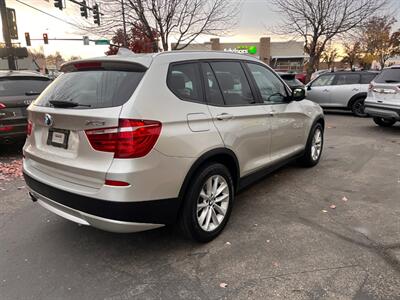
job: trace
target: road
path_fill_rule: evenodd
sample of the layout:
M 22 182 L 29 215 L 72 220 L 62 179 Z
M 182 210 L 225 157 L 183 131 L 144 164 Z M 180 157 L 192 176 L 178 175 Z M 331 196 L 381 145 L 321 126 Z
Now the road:
M 136 234 L 113 234 L 74 224 L 48 212 L 30 201 L 21 178 L 0 182 L 0 229 L 0 299 L 249 299 L 400 299 L 400 126 L 387 129 L 376 127 L 370 119 L 355 118 L 348 114 L 328 114 L 325 147 L 321 162 L 316 168 L 306 169 L 293 165 L 281 169 L 238 195 L 230 221 L 221 236 L 209 244 L 198 244 L 182 239 L 172 227 Z M 6 162 L 22 156 L 14 149 L 5 150 L 2 145 L 1 160 Z

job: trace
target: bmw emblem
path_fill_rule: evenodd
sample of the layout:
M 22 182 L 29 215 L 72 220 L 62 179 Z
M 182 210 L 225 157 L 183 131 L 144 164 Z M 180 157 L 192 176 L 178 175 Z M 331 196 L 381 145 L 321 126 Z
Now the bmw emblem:
M 44 121 L 45 125 L 51 127 L 53 124 L 53 119 L 50 114 L 45 114 L 44 119 Z

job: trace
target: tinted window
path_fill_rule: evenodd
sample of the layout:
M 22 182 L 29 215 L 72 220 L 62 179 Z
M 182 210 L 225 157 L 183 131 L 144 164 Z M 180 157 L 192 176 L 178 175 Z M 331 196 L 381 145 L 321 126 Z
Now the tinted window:
M 84 106 L 77 106 L 76 109 L 91 108 L 101 108 L 119 106 L 125 103 L 132 95 L 143 76 L 143 72 L 112 71 L 110 70 L 94 70 L 92 71 L 82 71 L 66 73 L 59 76 L 42 94 L 37 100 L 35 104 L 39 106 L 51 106 L 50 101 L 69 101 L 78 103 Z
M 336 75 L 337 79 L 336 81 L 336 85 L 344 85 L 359 84 L 360 82 L 360 75 L 358 74 L 340 74 Z
M 202 91 L 201 86 L 201 82 L 199 74 L 198 63 L 186 63 L 184 64 L 180 64 L 172 65 L 169 71 L 168 78 L 168 86 L 173 93 L 180 98 L 184 100 L 195 101 L 203 101 Z
M 322 75 L 317 78 L 312 84 L 313 87 L 323 86 L 327 86 L 332 85 L 335 75 L 331 74 L 327 75 Z
M 248 66 L 254 78 L 262 97 L 263 101 L 266 103 L 279 103 L 284 101 L 287 96 L 287 93 L 284 85 L 276 75 L 266 68 L 258 64 L 248 63 Z
M 392 69 L 385 69 L 376 77 L 374 81 L 377 83 L 399 83 L 400 81 L 400 69 L 396 68 Z
M 226 105 L 243 105 L 256 103 L 255 99 L 251 91 L 250 87 L 243 69 L 239 62 L 214 62 L 210 64 L 216 76 L 217 80 L 222 92 L 224 100 Z
M 222 94 L 217 81 L 213 72 L 209 64 L 207 63 L 203 63 L 202 66 L 202 70 L 205 83 L 205 89 L 207 100 L 207 102 L 211 104 L 222 105 L 224 104 Z
M 50 79 L 44 78 L 28 77 L 24 77 L 8 77 L 0 78 L 0 96 L 25 96 L 26 93 L 31 94 L 40 94 L 47 86 L 50 82 Z
M 362 74 L 361 77 L 361 84 L 368 84 L 378 75 L 374 73 L 369 73 L 367 74 Z

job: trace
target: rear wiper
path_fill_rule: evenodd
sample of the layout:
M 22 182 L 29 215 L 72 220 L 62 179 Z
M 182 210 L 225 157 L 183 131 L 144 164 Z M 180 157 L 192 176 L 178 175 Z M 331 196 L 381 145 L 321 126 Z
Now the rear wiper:
M 82 104 L 75 102 L 70 101 L 56 100 L 51 100 L 48 102 L 54 106 L 54 107 L 61 108 L 69 108 L 81 106 L 84 107 L 91 107 L 91 105 Z
M 35 92 L 31 91 L 29 92 L 25 92 L 26 97 L 27 96 L 32 96 L 38 95 L 42 94 L 39 92 Z

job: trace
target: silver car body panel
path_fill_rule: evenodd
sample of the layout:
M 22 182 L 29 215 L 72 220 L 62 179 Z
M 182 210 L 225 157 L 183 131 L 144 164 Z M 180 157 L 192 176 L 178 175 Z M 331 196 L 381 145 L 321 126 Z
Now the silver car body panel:
M 319 118 L 323 118 L 321 106 L 307 100 L 276 104 L 261 104 L 242 107 L 220 107 L 185 101 L 177 98 L 166 85 L 169 65 L 174 62 L 207 59 L 227 59 L 260 61 L 250 56 L 221 52 L 168 52 L 159 54 L 118 57 L 107 57 L 82 61 L 112 60 L 139 63 L 148 68 L 137 88 L 128 101 L 121 106 L 97 109 L 65 109 L 37 106 L 33 104 L 28 109 L 30 119 L 33 123 L 33 130 L 24 147 L 24 158 L 23 168 L 25 174 L 46 185 L 62 191 L 96 199 L 109 201 L 117 203 L 148 202 L 155 200 L 178 198 L 183 184 L 189 171 L 199 158 L 203 155 L 215 149 L 227 148 L 234 152 L 239 163 L 241 177 L 250 174 L 301 152 L 305 147 L 312 124 Z M 133 159 L 115 159 L 112 153 L 94 151 L 83 130 L 118 126 L 118 119 L 133 119 L 156 120 L 162 122 L 162 131 L 153 149 L 144 157 Z M 66 218 L 81 224 L 90 225 L 106 230 L 122 232 L 133 232 L 162 226 L 162 224 L 123 222 L 99 217 L 61 205 L 33 190 L 41 205 Z M 45 114 L 51 114 L 55 127 L 71 130 L 69 149 L 56 148 L 46 144 L 49 127 L 45 123 Z M 129 186 L 119 187 L 104 185 L 105 179 L 128 182 Z M 228 112 L 233 118 L 217 121 L 217 115 Z

